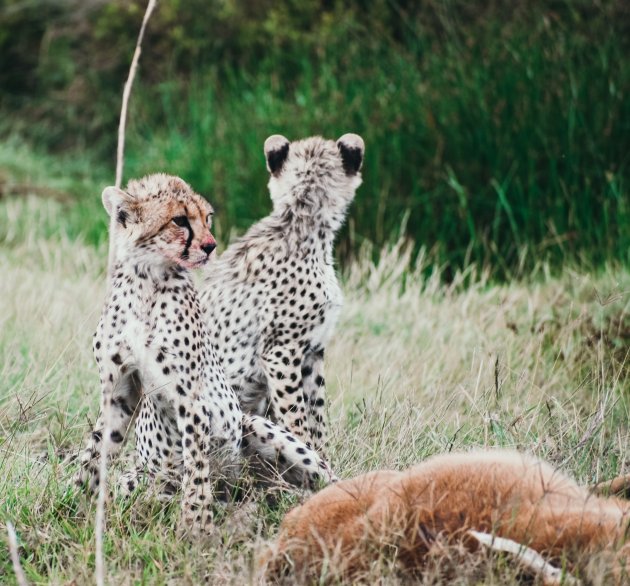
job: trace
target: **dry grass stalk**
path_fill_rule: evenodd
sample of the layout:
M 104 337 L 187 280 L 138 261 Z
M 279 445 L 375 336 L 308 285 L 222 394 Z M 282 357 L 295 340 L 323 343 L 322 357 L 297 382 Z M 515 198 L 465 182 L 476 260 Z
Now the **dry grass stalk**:
M 117 161 L 115 183 L 116 187 L 121 187 L 124 162 L 124 151 L 125 133 L 128 105 L 132 87 L 134 81 L 141 52 L 141 47 L 146 27 L 156 5 L 156 0 L 149 0 L 142 23 L 138 37 L 127 80 L 124 87 L 123 94 L 121 111 L 118 132 Z
M 17 539 L 14 527 L 11 522 L 7 522 L 7 531 L 8 535 L 9 549 L 16 580 L 19 586 L 28 586 L 28 582 L 20 562 L 18 548 Z
M 103 552 L 103 537 L 105 526 L 105 510 L 107 470 L 107 455 L 109 443 L 110 428 L 111 426 L 109 418 L 110 409 L 104 408 L 104 424 L 103 439 L 101 447 L 99 467 L 99 475 L 100 479 L 95 520 L 95 580 L 98 586 L 103 586 L 105 583 L 105 568 Z

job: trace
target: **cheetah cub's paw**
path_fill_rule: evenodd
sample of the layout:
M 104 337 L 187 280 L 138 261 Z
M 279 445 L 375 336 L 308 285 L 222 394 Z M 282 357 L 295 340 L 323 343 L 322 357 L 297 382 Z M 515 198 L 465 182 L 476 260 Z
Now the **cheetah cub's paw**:
M 192 539 L 211 538 L 216 535 L 216 526 L 214 522 L 214 515 L 212 502 L 202 505 L 197 503 L 193 504 L 188 504 L 184 503 L 178 525 L 177 532 L 180 537 Z

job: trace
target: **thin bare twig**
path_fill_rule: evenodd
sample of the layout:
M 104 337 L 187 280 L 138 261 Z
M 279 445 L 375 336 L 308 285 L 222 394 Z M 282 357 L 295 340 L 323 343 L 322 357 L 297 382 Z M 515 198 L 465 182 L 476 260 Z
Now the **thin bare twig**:
M 115 186 L 120 188 L 122 182 L 125 133 L 128 105 L 132 86 L 134 81 L 141 52 L 141 46 L 147 24 L 156 5 L 156 0 L 149 0 L 142 23 L 138 37 L 127 80 L 124 86 L 120 119 L 118 131 L 118 142 L 116 171 Z
M 7 528 L 9 547 L 13 567 L 17 582 L 19 586 L 28 586 L 28 582 L 20 562 L 18 549 L 17 538 L 13 524 L 10 522 L 6 523 Z
M 599 409 L 595 416 L 591 421 L 588 428 L 579 441 L 574 450 L 579 450 L 585 446 L 595 435 L 604 421 L 605 417 L 606 407 L 603 401 L 600 404 Z
M 103 438 L 100 452 L 99 473 L 100 481 L 98 495 L 95 524 L 95 579 L 97 586 L 105 586 L 105 568 L 103 550 L 103 538 L 105 526 L 105 509 L 107 477 L 107 456 L 111 432 L 110 412 L 111 408 L 110 402 L 106 400 L 103 405 Z M 136 74 L 141 51 L 141 47 L 147 24 L 158 1 L 149 0 L 147 6 L 140 29 L 128 76 L 123 91 L 120 119 L 119 123 L 115 183 L 116 188 L 121 188 L 124 162 L 124 152 L 125 134 L 128 106 L 133 84 Z M 113 250 L 110 245 L 109 265 L 113 264 Z
M 105 508 L 107 476 L 107 457 L 111 424 L 110 423 L 110 406 L 104 406 L 103 413 L 104 421 L 104 425 L 100 455 L 99 468 L 99 477 L 100 481 L 98 495 L 95 522 L 95 579 L 97 586 L 104 586 L 105 582 L 105 568 L 103 550 L 103 538 L 105 526 Z

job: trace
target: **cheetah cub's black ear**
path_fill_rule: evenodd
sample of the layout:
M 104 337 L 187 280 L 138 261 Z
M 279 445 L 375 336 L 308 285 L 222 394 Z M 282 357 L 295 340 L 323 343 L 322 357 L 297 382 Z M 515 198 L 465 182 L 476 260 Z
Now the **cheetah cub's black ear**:
M 288 139 L 281 135 L 272 135 L 265 140 L 264 147 L 264 151 L 269 172 L 275 176 L 279 175 L 288 156 L 290 143 Z
M 363 160 L 365 147 L 363 139 L 358 135 L 350 133 L 344 135 L 337 140 L 337 145 L 340 152 L 344 169 L 347 175 L 354 175 L 360 170 Z
M 102 202 L 109 216 L 112 217 L 112 214 L 116 213 L 116 220 L 125 228 L 131 213 L 131 204 L 135 201 L 133 197 L 119 188 L 112 186 L 109 187 L 106 187 L 102 193 Z

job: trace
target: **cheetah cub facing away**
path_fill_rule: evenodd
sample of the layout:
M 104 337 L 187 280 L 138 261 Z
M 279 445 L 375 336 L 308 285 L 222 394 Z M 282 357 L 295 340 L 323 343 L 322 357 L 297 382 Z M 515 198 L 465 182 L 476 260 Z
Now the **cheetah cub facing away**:
M 200 529 L 211 521 L 214 494 L 218 478 L 234 481 L 239 471 L 240 453 L 279 465 L 287 480 L 312 482 L 332 479 L 327 466 L 313 451 L 282 428 L 260 417 L 243 415 L 237 398 L 228 383 L 212 343 L 189 270 L 204 266 L 216 245 L 210 232 L 212 207 L 179 178 L 159 174 L 130 182 L 126 191 L 110 187 L 103 191 L 103 203 L 110 217 L 110 260 L 107 297 L 94 339 L 94 353 L 98 365 L 102 391 L 101 412 L 82 457 L 77 483 L 94 491 L 99 483 L 99 461 L 102 441 L 106 440 L 108 456 L 113 456 L 119 452 L 131 425 L 137 419 L 135 427 L 138 474 L 146 472 L 170 487 L 183 485 L 183 528 Z M 105 409 L 108 409 L 111 433 L 103 439 Z M 132 490 L 136 483 L 132 474 L 124 476 Z
M 435 456 L 405 471 L 382 470 L 361 475 L 329 486 L 290 512 L 282 523 L 276 543 L 261 559 L 261 568 L 271 582 L 319 581 L 320 576 L 326 576 L 325 583 L 357 579 L 369 572 L 377 559 L 392 558 L 402 572 L 421 575 L 429 557 L 443 551 L 443 544 L 460 543 L 472 550 L 477 549 L 480 542 L 492 546 L 483 539 L 485 533 L 508 539 L 529 547 L 549 558 L 566 560 L 571 569 L 583 569 L 592 554 L 604 553 L 612 563 L 610 583 L 621 584 L 630 577 L 630 542 L 626 543 L 630 518 L 630 502 L 618 499 L 597 497 L 545 462 L 517 452 L 498 450 Z M 543 582 L 561 584 L 561 576 L 556 580 Z
M 325 440 L 324 410 L 325 406 L 324 351 L 333 331 L 342 303 L 342 296 L 333 265 L 333 247 L 335 235 L 343 223 L 347 210 L 361 182 L 360 170 L 364 153 L 364 141 L 356 134 L 346 134 L 336 141 L 315 137 L 293 142 L 279 135 L 270 136 L 265 143 L 264 150 L 270 175 L 269 188 L 273 205 L 273 213 L 256 224 L 239 240 L 228 248 L 215 263 L 202 289 L 202 302 L 206 308 L 209 327 L 219 342 L 219 350 L 228 377 L 245 412 L 266 416 L 281 424 L 321 454 Z

